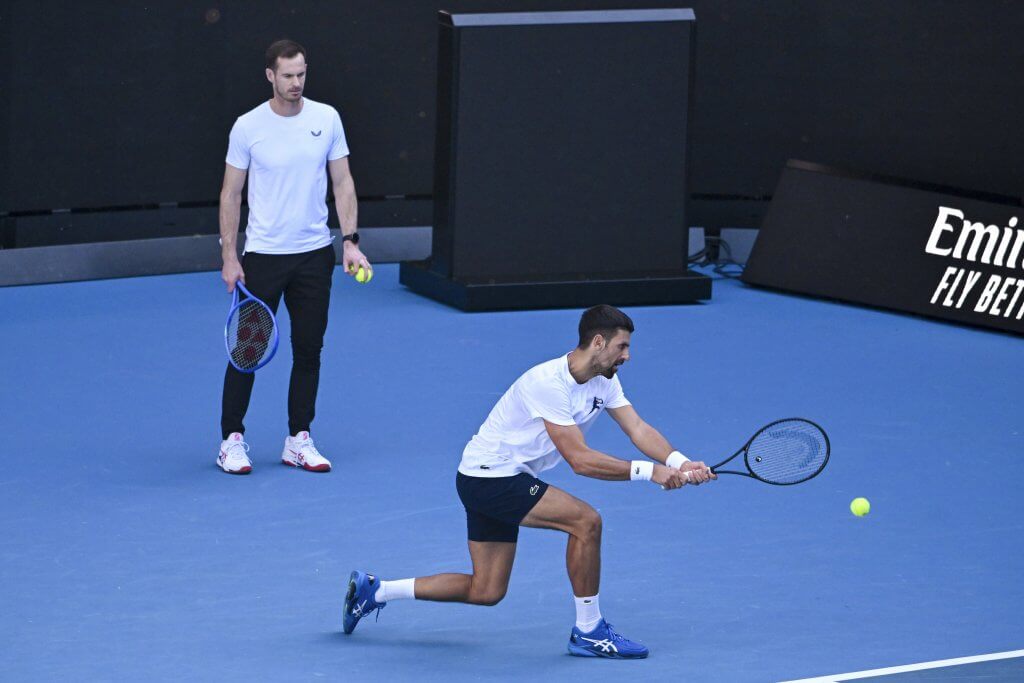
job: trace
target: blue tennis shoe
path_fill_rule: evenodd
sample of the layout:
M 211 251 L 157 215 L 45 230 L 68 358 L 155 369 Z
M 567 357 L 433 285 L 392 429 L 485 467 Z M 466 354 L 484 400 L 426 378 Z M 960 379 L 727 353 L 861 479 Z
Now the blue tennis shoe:
M 375 576 L 355 569 L 350 575 L 347 592 L 344 604 L 343 627 L 344 633 L 351 634 L 361 618 L 367 616 L 375 610 L 379 613 L 386 603 L 378 603 L 375 599 L 375 594 L 380 585 L 379 579 Z
M 618 633 L 603 618 L 592 631 L 585 633 L 575 626 L 572 630 L 567 648 L 570 655 L 588 657 L 599 657 L 623 659 L 635 659 L 646 658 L 649 653 L 649 649 L 640 643 L 629 640 Z

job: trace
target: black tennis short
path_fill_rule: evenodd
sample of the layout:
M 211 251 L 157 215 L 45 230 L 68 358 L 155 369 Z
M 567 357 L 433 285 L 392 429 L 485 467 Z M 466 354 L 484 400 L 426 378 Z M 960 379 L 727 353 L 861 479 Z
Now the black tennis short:
M 523 473 L 507 477 L 471 477 L 458 472 L 456 480 L 458 494 L 466 510 L 468 538 L 472 541 L 487 542 L 517 542 L 520 523 L 539 501 L 547 489 L 548 484 L 533 476 Z

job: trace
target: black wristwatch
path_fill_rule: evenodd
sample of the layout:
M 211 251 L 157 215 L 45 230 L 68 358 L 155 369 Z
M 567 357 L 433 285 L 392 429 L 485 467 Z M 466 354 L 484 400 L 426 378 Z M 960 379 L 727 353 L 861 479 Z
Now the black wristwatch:
M 342 242 L 351 241 L 354 245 L 358 245 L 360 238 L 358 232 L 354 232 L 351 234 L 347 234 L 342 236 Z

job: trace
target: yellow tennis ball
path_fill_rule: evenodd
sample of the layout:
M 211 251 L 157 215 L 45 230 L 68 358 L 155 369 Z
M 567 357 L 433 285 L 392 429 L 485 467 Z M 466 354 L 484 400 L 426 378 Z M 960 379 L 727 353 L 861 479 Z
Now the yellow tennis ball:
M 859 517 L 867 515 L 870 510 L 870 503 L 866 498 L 858 497 L 853 500 L 850 504 L 850 509 L 853 514 Z
M 357 271 L 355 277 L 356 281 L 360 283 L 368 283 L 371 279 L 372 281 L 373 273 L 372 269 L 364 269 L 361 265 Z

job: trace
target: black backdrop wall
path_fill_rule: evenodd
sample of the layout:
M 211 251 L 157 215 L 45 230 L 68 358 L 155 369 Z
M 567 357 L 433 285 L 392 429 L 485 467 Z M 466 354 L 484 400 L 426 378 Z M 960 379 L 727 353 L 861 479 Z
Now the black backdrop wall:
M 360 197 L 429 197 L 432 191 L 438 8 L 457 12 L 692 7 L 698 17 L 696 107 L 692 128 L 692 182 L 695 222 L 745 224 L 736 209 L 756 215 L 773 188 L 787 159 L 793 157 L 990 192 L 1021 194 L 1024 141 L 1020 74 L 1024 72 L 1024 3 L 1017 0 L 859 0 L 718 1 L 598 0 L 293 0 L 182 0 L 166 3 L 4 0 L 0 7 L 0 91 L 0 212 L 18 214 L 50 210 L 216 201 L 229 128 L 236 117 L 268 96 L 261 54 L 271 40 L 288 35 L 309 49 L 308 96 L 338 106 L 346 123 Z

